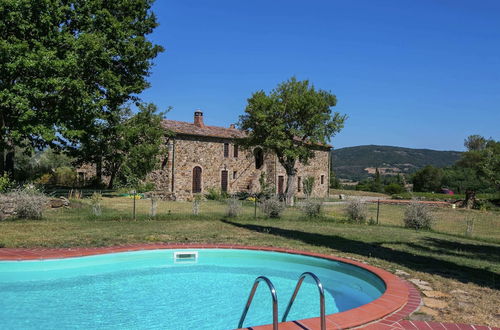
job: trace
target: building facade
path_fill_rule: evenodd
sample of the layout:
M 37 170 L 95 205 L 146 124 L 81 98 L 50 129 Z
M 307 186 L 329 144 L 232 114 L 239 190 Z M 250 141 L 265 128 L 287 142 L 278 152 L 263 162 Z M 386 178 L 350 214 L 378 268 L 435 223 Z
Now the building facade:
M 247 192 L 251 193 L 260 191 L 260 179 L 262 175 L 267 184 L 275 188 L 277 195 L 285 192 L 287 178 L 286 173 L 274 154 L 265 152 L 260 148 L 244 149 L 237 143 L 246 135 L 232 125 L 228 128 L 204 125 L 203 113 L 197 109 L 194 114 L 193 123 L 170 120 L 163 120 L 164 129 L 175 132 L 175 136 L 167 139 L 167 154 L 163 157 L 160 168 L 149 175 L 149 179 L 155 183 L 157 191 L 162 193 L 168 198 L 180 200 L 190 200 L 194 194 L 203 194 L 213 189 L 229 193 Z M 314 146 L 315 157 L 311 159 L 307 165 L 297 163 L 296 197 L 304 197 L 303 184 L 304 178 L 311 176 L 315 178 L 312 195 L 316 197 L 327 197 L 328 193 L 330 169 L 330 146 Z

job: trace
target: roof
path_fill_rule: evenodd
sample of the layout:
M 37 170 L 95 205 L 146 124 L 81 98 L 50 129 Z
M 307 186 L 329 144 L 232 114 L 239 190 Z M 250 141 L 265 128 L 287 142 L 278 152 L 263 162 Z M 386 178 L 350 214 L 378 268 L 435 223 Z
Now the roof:
M 170 130 L 177 134 L 193 136 L 214 137 L 221 138 L 236 139 L 240 139 L 246 137 L 246 133 L 245 132 L 235 128 L 228 128 L 216 126 L 208 126 L 206 125 L 202 127 L 197 126 L 193 123 L 181 121 L 171 120 L 166 120 L 166 119 L 162 121 L 162 126 L 166 129 Z M 332 146 L 328 144 L 315 144 L 320 147 L 332 148 Z
M 243 138 L 247 135 L 244 132 L 235 128 L 227 128 L 215 126 L 207 126 L 201 127 L 197 126 L 192 123 L 180 121 L 170 120 L 163 120 L 162 124 L 165 129 L 168 129 L 178 134 L 200 136 L 213 137 L 228 138 L 232 139 L 237 138 Z

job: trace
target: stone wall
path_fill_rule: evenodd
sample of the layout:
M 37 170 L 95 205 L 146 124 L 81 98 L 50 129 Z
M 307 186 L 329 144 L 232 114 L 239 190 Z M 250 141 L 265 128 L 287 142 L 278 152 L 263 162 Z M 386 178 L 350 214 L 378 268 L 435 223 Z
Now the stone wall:
M 3 220 L 9 217 L 14 216 L 15 216 L 15 207 L 13 198 L 8 196 L 4 194 L 0 194 L 0 220 Z
M 314 153 L 315 157 L 311 159 L 307 165 L 300 163 L 296 166 L 297 170 L 297 175 L 295 184 L 296 194 L 297 197 L 305 197 L 303 186 L 299 192 L 297 188 L 299 177 L 302 184 L 305 178 L 310 176 L 315 178 L 312 194 L 313 197 L 328 197 L 329 177 L 329 151 L 323 150 L 316 150 Z M 278 163 L 277 172 L 276 176 L 284 176 L 284 190 L 286 187 L 287 178 L 285 169 Z M 323 182 L 321 182 L 321 178 L 323 175 Z
M 158 172 L 150 176 L 154 181 L 158 190 L 172 192 L 172 179 L 173 181 L 173 192 L 177 200 L 189 200 L 192 196 L 193 168 L 198 165 L 202 170 L 201 191 L 203 195 L 210 189 L 221 190 L 221 174 L 225 169 L 228 173 L 228 193 L 234 193 L 243 191 L 250 192 L 258 192 L 260 188 L 259 179 L 263 172 L 266 176 L 267 182 L 275 186 L 276 190 L 279 176 L 284 175 L 284 187 L 286 187 L 286 176 L 285 171 L 273 154 L 265 154 L 261 168 L 257 169 L 253 150 L 245 150 L 240 147 L 238 149 L 238 157 L 234 157 L 235 140 L 218 138 L 181 136 L 177 138 L 169 148 L 168 161 L 163 167 L 162 174 Z M 310 161 L 308 165 L 298 164 L 298 176 L 302 180 L 307 176 L 315 176 L 315 184 L 312 196 L 321 197 L 326 197 L 328 192 L 329 172 L 328 151 L 316 150 L 315 158 Z M 224 157 L 224 143 L 228 143 L 229 147 L 228 157 Z M 297 197 L 303 197 L 303 189 L 297 193 Z M 172 160 L 174 170 L 172 178 Z M 323 183 L 320 182 L 323 174 Z

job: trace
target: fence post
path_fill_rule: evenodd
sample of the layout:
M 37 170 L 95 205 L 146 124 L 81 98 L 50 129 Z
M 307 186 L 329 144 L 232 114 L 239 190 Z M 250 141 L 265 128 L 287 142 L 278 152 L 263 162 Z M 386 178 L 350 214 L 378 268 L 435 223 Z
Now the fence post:
M 380 203 L 380 199 L 378 199 L 377 202 L 377 210 L 376 223 L 378 226 L 379 222 L 379 217 Z
M 136 220 L 136 190 L 133 190 L 133 220 Z
M 256 219 L 257 207 L 257 194 L 255 194 L 254 197 L 254 219 Z

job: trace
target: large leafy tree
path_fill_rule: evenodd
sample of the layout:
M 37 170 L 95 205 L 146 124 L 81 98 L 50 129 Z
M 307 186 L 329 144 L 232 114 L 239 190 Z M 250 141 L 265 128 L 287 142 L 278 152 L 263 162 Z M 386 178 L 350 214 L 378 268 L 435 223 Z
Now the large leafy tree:
M 133 186 L 144 180 L 149 173 L 155 169 L 159 162 L 158 157 L 163 151 L 165 135 L 168 135 L 161 123 L 165 113 L 158 113 L 155 105 L 151 104 L 139 104 L 137 113 L 135 114 L 128 108 L 121 109 L 120 114 L 117 121 L 104 130 L 105 134 L 100 134 L 95 140 L 96 144 L 100 145 L 103 151 L 103 174 L 109 176 L 108 188 L 112 189 L 117 177 L 122 185 Z
M 294 77 L 278 85 L 268 94 L 261 90 L 253 94 L 248 100 L 244 115 L 240 117 L 239 126 L 249 133 L 244 143 L 249 146 L 261 146 L 264 150 L 274 152 L 279 162 L 285 169 L 287 176 L 285 195 L 288 204 L 292 204 L 295 191 L 296 170 L 297 162 L 307 163 L 314 155 L 314 149 L 326 144 L 328 140 L 343 128 L 346 116 L 332 111 L 332 107 L 336 105 L 337 101 L 336 96 L 328 91 L 316 89 L 308 80 L 299 81 Z
M 13 171 L 15 146 L 26 149 L 40 149 L 48 145 L 58 147 L 78 144 L 83 132 L 118 110 L 121 105 L 132 99 L 148 86 L 146 79 L 152 64 L 152 59 L 163 49 L 146 38 L 157 25 L 156 18 L 151 11 L 152 0 L 46 0 L 42 1 L 20 0 L 6 0 L 0 2 L 0 88 L 0 172 Z
M 413 187 L 414 191 L 421 192 L 437 192 L 441 188 L 443 177 L 443 169 L 435 167 L 431 165 L 429 165 L 421 169 L 416 172 L 413 177 Z

